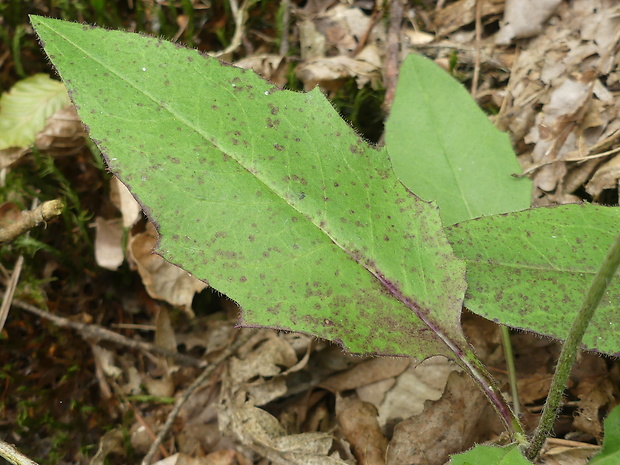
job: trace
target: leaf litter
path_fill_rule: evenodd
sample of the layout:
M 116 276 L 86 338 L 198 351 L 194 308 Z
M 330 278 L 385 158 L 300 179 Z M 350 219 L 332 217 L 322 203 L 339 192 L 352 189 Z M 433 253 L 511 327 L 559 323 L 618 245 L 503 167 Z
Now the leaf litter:
M 474 443 L 497 439 L 498 429 L 478 421 L 487 403 L 476 398 L 478 391 L 450 365 L 432 359 L 413 369 L 399 359 L 367 359 L 345 355 L 321 341 L 298 335 L 261 330 L 235 355 L 219 367 L 216 378 L 189 398 L 172 433 L 176 446 L 164 445 L 163 450 L 179 452 L 157 463 L 251 463 L 263 457 L 273 463 L 400 463 L 443 464 L 449 454 L 463 450 Z M 483 2 L 478 16 L 484 28 L 478 44 L 471 28 L 476 21 L 475 2 L 460 0 L 430 11 L 407 10 L 401 33 L 408 38 L 422 31 L 435 39 L 418 48 L 447 67 L 453 53 L 458 58 L 455 71 L 467 76 L 479 65 L 482 77 L 476 92 L 479 103 L 500 108 L 495 124 L 509 131 L 523 167 L 535 182 L 534 205 L 591 200 L 610 205 L 618 203 L 618 110 L 613 98 L 620 81 L 616 48 L 618 25 L 617 7 L 610 1 L 577 1 L 557 5 L 542 13 L 507 2 L 511 11 L 499 1 Z M 336 92 L 347 78 L 354 78 L 358 86 L 377 86 L 384 74 L 381 64 L 387 53 L 386 32 L 381 22 L 372 22 L 369 9 L 330 2 L 309 2 L 296 27 L 310 31 L 300 42 L 312 52 L 295 71 L 306 89 L 318 83 L 327 91 Z M 131 426 L 131 441 L 137 453 L 145 453 L 151 442 L 138 437 L 161 428 L 170 407 L 124 399 L 145 384 L 154 397 L 179 396 L 197 373 L 196 369 L 172 364 L 165 357 L 123 352 L 113 346 L 106 348 L 91 345 L 98 370 L 99 385 L 113 417 L 130 410 L 142 412 Z M 166 292 L 151 285 L 150 291 L 126 297 L 123 312 L 134 313 L 147 330 L 128 330 L 141 339 L 156 340 L 170 348 L 177 345 L 197 357 L 213 358 L 233 336 L 232 322 L 236 317 L 236 306 L 217 294 L 205 294 L 220 310 L 207 317 L 175 317 L 176 322 L 156 324 L 158 315 L 168 313 L 154 298 L 189 309 L 198 287 L 179 285 L 186 290 Z M 594 452 L 583 444 L 600 443 L 602 428 L 598 414 L 610 411 L 617 399 L 620 373 L 617 363 L 584 353 L 574 372 L 567 393 L 569 402 L 555 432 L 573 443 L 549 443 L 543 463 L 579 463 Z M 513 336 L 526 418 L 535 421 L 557 353 L 556 344 L 521 333 Z M 471 340 L 492 368 L 504 369 L 495 326 L 466 314 L 464 325 Z M 144 221 L 125 220 L 124 200 L 120 207 L 130 235 L 146 261 L 156 239 Z M 247 65 L 283 83 L 282 57 L 262 58 L 245 57 Z M 166 267 L 155 266 L 140 276 L 148 290 L 149 281 L 174 289 L 177 280 Z M 420 407 L 400 418 L 394 412 L 403 411 L 407 396 L 421 382 L 433 386 L 420 393 Z M 531 37 L 514 46 L 514 37 L 522 37 L 510 15 L 520 14 L 526 24 L 540 25 Z M 113 436 L 102 436 L 101 454 L 124 455 Z M 62 141 L 53 139 L 42 149 L 53 154 L 64 150 Z M 436 439 L 454 429 L 470 431 L 441 442 Z M 116 227 L 116 262 L 123 250 Z M 163 378 L 165 390 L 158 390 L 150 381 Z M 70 136 L 69 150 L 75 150 L 75 136 Z M 471 410 L 471 415 L 464 415 L 455 405 Z M 119 221 L 107 210 L 106 221 Z M 126 250 L 124 259 L 139 262 Z M 148 336 L 154 327 L 158 336 Z

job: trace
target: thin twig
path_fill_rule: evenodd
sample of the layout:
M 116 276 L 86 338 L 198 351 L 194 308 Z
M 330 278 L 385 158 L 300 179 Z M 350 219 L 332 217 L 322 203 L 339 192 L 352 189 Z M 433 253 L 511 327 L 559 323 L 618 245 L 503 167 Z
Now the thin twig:
M 13 223 L 0 229 L 0 244 L 8 243 L 17 237 L 33 228 L 40 223 L 45 222 L 61 214 L 64 206 L 61 200 L 52 200 L 43 203 L 36 208 L 32 210 L 22 212 L 21 217 Z
M 21 453 L 12 445 L 0 440 L 0 455 L 12 464 L 15 465 L 37 465 L 37 463 L 33 461 Z
M 383 106 L 386 111 L 389 110 L 394 99 L 398 76 L 400 48 L 400 32 L 404 8 L 403 0 L 391 0 L 390 5 L 390 19 L 388 31 L 388 41 L 386 53 L 386 59 L 384 83 L 386 91 Z
M 207 362 L 188 355 L 177 353 L 150 343 L 130 339 L 117 333 L 97 325 L 91 324 L 86 324 L 70 320 L 64 317 L 58 316 L 29 304 L 18 300 L 13 300 L 12 305 L 27 311 L 47 320 L 51 321 L 59 327 L 64 328 L 70 328 L 76 331 L 85 339 L 89 341 L 106 341 L 129 348 L 146 352 L 150 352 L 172 358 L 181 364 L 198 367 L 204 367 Z M 4 293 L 0 292 L 3 297 Z
M 599 304 L 607 287 L 610 283 L 620 264 L 620 232 L 615 238 L 597 273 L 594 277 L 562 348 L 539 424 L 535 431 L 531 442 L 525 454 L 528 459 L 533 460 L 537 457 L 547 437 L 550 433 L 561 406 L 563 394 L 569 376 L 582 340 L 596 308 Z
M 497 128 L 503 131 L 506 131 L 506 126 L 503 122 L 504 114 L 505 116 L 507 110 L 509 101 L 512 104 L 511 94 L 517 82 L 514 78 L 515 75 L 514 70 L 517 67 L 520 56 L 520 48 L 517 46 L 515 50 L 515 54 L 513 60 L 513 65 L 510 71 L 510 76 L 507 84 L 505 88 L 505 93 L 502 102 L 498 111 L 496 115 L 492 119 L 492 120 Z
M 147 453 L 142 461 L 142 465 L 150 465 L 151 462 L 156 452 L 163 440 L 170 430 L 174 422 L 178 416 L 182 407 L 192 394 L 198 389 L 220 364 L 233 354 L 242 346 L 243 346 L 252 335 L 252 332 L 246 332 L 248 333 L 239 335 L 235 342 L 222 351 L 220 355 L 208 365 L 200 375 L 185 391 L 181 397 L 177 400 L 173 409 L 168 416 L 165 423 L 162 427 L 153 443 L 151 445 Z
M 283 0 L 281 4 L 282 12 L 282 26 L 280 44 L 279 51 L 279 55 L 283 57 L 287 56 L 289 49 L 290 15 L 290 0 Z
M 381 15 L 382 5 L 383 2 L 375 2 L 374 9 L 367 27 L 364 33 L 359 39 L 357 46 L 351 54 L 352 57 L 356 57 L 366 45 L 369 36 L 372 30 L 376 24 Z
M 145 429 L 145 430 L 154 442 L 157 438 L 153 430 L 143 417 L 140 414 L 136 408 L 129 402 L 127 402 L 134 415 L 138 421 Z M 160 451 L 164 457 L 169 457 L 170 454 L 160 442 L 159 447 Z
M 48 219 L 61 213 L 63 206 L 62 202 L 57 200 L 46 202 L 39 206 L 39 198 L 34 198 L 31 204 L 31 210 L 28 212 L 22 212 L 20 219 L 9 227 L 9 234 L 21 234 L 25 231 L 27 238 L 30 233 L 30 229 L 40 222 Z M 4 328 L 21 273 L 24 261 L 23 255 L 19 255 L 10 278 L 8 281 L 6 292 L 2 300 L 2 304 L 0 308 L 0 331 Z M 27 227 L 26 231 L 21 230 L 25 227 Z M 14 235 L 9 241 L 14 239 Z
M 471 92 L 472 97 L 475 101 L 476 98 L 479 78 L 480 70 L 480 64 L 481 56 L 480 58 L 481 38 L 481 31 L 482 27 L 481 22 L 481 18 L 482 0 L 476 0 L 475 23 L 475 48 L 476 50 L 475 54 L 474 69 L 472 81 Z
M 615 148 L 615 149 L 600 153 L 575 158 L 571 158 L 557 159 L 538 164 L 534 166 L 529 168 L 522 173 L 515 176 L 519 177 L 524 176 L 545 166 L 560 162 L 579 162 L 588 161 L 594 159 L 606 157 L 620 152 L 620 147 Z
M 8 283 L 6 291 L 3 297 L 2 304 L 0 308 L 0 331 L 3 329 L 10 309 L 16 287 L 19 280 L 24 261 L 23 255 L 20 255 L 16 261 L 16 263 Z
M 235 31 L 231 40 L 231 43 L 223 50 L 208 54 L 211 56 L 217 58 L 233 52 L 242 44 L 242 40 L 244 33 L 244 28 L 247 17 L 247 12 L 249 8 L 254 2 L 253 0 L 245 0 L 240 8 L 239 8 L 236 0 L 230 0 L 231 10 L 233 14 L 235 23 Z

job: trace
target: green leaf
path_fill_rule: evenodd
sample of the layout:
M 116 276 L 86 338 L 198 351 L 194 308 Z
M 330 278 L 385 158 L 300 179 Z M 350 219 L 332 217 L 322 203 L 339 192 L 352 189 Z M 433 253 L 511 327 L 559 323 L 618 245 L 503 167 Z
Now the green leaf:
M 532 331 L 560 339 L 565 339 L 586 292 L 620 226 L 620 209 L 582 204 L 542 208 L 467 221 L 448 228 L 447 233 L 456 255 L 467 261 L 467 275 L 468 285 L 465 306 L 477 314 L 512 327 Z M 616 274 L 597 309 L 583 340 L 584 348 L 620 357 L 620 340 L 618 336 L 620 329 L 620 274 Z
M 453 357 L 469 351 L 460 327 L 460 311 L 465 288 L 464 263 L 455 257 L 445 237 L 437 208 L 416 198 L 394 176 L 385 151 L 368 146 L 345 124 L 318 89 L 306 94 L 280 91 L 253 74 L 159 39 L 32 16 L 32 22 L 53 64 L 57 67 L 82 118 L 110 167 L 138 198 L 162 235 L 157 252 L 237 301 L 243 309 L 242 325 L 284 328 L 338 341 L 356 353 L 405 354 L 421 359 L 437 353 Z
M 605 420 L 604 425 L 604 438 L 602 447 L 600 451 L 588 464 L 605 465 L 614 465 L 620 463 L 620 406 L 616 406 L 611 412 Z
M 518 450 L 517 445 L 514 444 L 506 447 L 487 446 L 479 445 L 468 451 L 451 457 L 450 465 L 528 465 L 532 465 Z
M 386 143 L 396 174 L 406 186 L 423 199 L 436 201 L 440 207 L 442 219 L 446 225 L 477 217 L 525 209 L 530 206 L 531 182 L 525 178 L 517 180 L 510 175 L 521 171 L 507 135 L 495 128 L 462 85 L 431 61 L 418 55 L 410 55 L 403 63 L 400 72 L 396 95 L 386 127 Z
M 48 118 L 57 111 L 70 104 L 65 88 L 61 82 L 50 79 L 46 74 L 36 74 L 16 83 L 9 92 L 4 93 L 0 99 L 0 150 L 12 147 L 27 147 L 35 142 L 36 134 L 45 128 Z

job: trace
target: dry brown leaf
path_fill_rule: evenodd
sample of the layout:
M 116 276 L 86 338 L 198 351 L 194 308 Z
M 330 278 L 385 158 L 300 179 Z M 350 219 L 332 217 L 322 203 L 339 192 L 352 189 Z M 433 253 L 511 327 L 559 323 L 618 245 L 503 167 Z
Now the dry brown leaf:
M 175 306 L 182 306 L 186 312 L 193 316 L 191 305 L 195 293 L 202 291 L 207 285 L 182 269 L 168 262 L 152 251 L 157 243 L 157 234 L 152 224 L 148 222 L 146 231 L 130 237 L 128 244 L 128 255 L 137 268 L 148 293 L 152 298 L 164 300 Z
M 435 40 L 435 36 L 431 34 L 425 32 L 419 31 L 412 29 L 406 29 L 401 32 L 404 37 L 404 41 L 408 48 L 431 43 Z
M 193 456 L 183 453 L 177 453 L 154 463 L 153 465 L 234 465 L 238 463 L 236 459 L 238 454 L 233 450 L 221 450 L 209 454 L 205 456 Z
M 535 402 L 546 398 L 551 383 L 552 375 L 544 369 L 539 372 L 526 376 L 521 375 L 517 382 L 519 397 L 520 402 L 525 405 L 530 405 L 535 403 Z
M 38 149 L 46 152 L 51 155 L 56 156 L 73 154 L 78 149 L 84 146 L 84 141 L 86 133 L 80 119 L 74 106 L 70 105 L 58 111 L 48 118 L 46 127 L 41 132 L 37 134 L 35 144 Z
M 93 345 L 92 348 L 95 361 L 105 375 L 114 378 L 120 377 L 123 373 L 122 369 L 118 367 L 115 363 L 115 357 L 113 352 L 102 347 L 98 345 Z
M 288 78 L 287 74 L 288 70 L 288 61 L 286 58 L 279 55 L 269 54 L 261 54 L 249 56 L 235 62 L 235 66 L 245 69 L 251 69 L 264 78 L 272 82 L 280 87 L 285 87 L 288 82 Z
M 276 333 L 272 331 L 264 331 L 266 338 L 242 359 L 235 357 L 231 357 L 230 362 L 230 376 L 233 383 L 238 385 L 258 376 L 261 377 L 272 377 L 282 373 L 283 367 L 288 368 L 293 366 L 298 362 L 296 353 L 290 344 Z
M 449 377 L 443 397 L 436 401 L 428 401 L 422 413 L 396 425 L 393 436 L 388 448 L 387 465 L 410 463 L 418 465 L 443 465 L 452 454 L 468 449 L 476 442 L 488 440 L 492 433 L 502 432 L 503 428 L 484 395 L 465 373 L 452 372 Z
M 9 167 L 15 163 L 29 152 L 30 150 L 29 148 L 25 148 L 13 147 L 14 148 L 0 149 L 0 169 L 4 169 Z
M 577 144 L 577 136 L 573 131 L 577 127 L 569 125 L 575 122 L 576 115 L 589 103 L 592 87 L 588 84 L 572 79 L 568 79 L 551 93 L 549 103 L 545 105 L 542 112 L 536 118 L 536 122 L 525 141 L 535 142 L 535 146 L 532 152 L 532 157 L 536 165 L 564 158 L 565 154 L 575 149 Z M 534 184 L 544 191 L 549 192 L 554 190 L 566 173 L 566 166 L 562 163 L 556 163 L 544 166 L 534 174 Z
M 610 63 L 617 63 L 618 57 L 612 53 L 609 62 L 602 63 L 600 58 L 613 51 L 615 33 L 599 36 L 596 31 L 599 25 L 607 30 L 617 22 L 617 4 L 610 0 L 575 0 L 569 4 L 563 1 L 554 11 L 554 22 L 546 24 L 541 34 L 526 43 L 512 70 L 508 107 L 502 118 L 502 126 L 510 129 L 521 154 L 532 155 L 534 171 L 536 205 L 545 205 L 555 202 L 575 202 L 581 199 L 572 195 L 588 182 L 600 165 L 600 159 L 577 165 L 554 161 L 594 154 L 613 148 L 612 144 L 591 151 L 591 147 L 599 147 L 612 137 L 618 126 L 619 109 L 610 91 L 617 86 Z M 543 108 L 532 125 L 531 116 L 543 104 Z M 534 152 L 525 144 L 534 144 Z
M 124 228 L 130 228 L 140 220 L 142 210 L 140 206 L 128 189 L 116 176 L 113 176 L 110 182 L 110 198 L 112 202 L 119 210 L 122 216 L 122 223 Z
M 236 460 L 241 458 L 237 452 L 231 449 L 222 449 L 209 454 L 205 457 L 206 461 L 204 465 L 233 465 L 239 462 Z
M 307 61 L 297 67 L 295 72 L 297 76 L 304 84 L 304 90 L 309 91 L 318 85 L 326 89 L 337 89 L 339 85 L 338 81 L 354 77 L 359 88 L 369 83 L 374 83 L 379 82 L 380 76 L 379 68 L 375 60 L 376 56 L 370 48 L 366 54 L 363 50 L 358 56 L 365 59 L 355 59 L 342 55 L 334 57 L 322 58 L 318 58 Z
M 537 462 L 540 465 L 586 465 L 592 457 L 599 451 L 598 447 L 589 444 L 585 444 L 581 447 L 577 446 L 569 446 L 553 444 L 552 446 L 546 445 L 541 454 Z
M 447 35 L 475 21 L 476 4 L 477 0 L 459 0 L 439 10 L 435 13 L 433 22 L 439 36 Z M 498 14 L 504 11 L 504 0 L 482 0 L 481 11 L 481 16 L 484 18 L 488 16 Z
M 388 441 L 382 433 L 377 420 L 378 411 L 374 405 L 359 400 L 354 402 L 340 412 L 338 416 L 338 420 L 341 428 L 347 440 L 351 446 L 358 465 L 381 465 L 385 464 L 385 457 Z
M 172 397 L 175 391 L 174 383 L 171 376 L 167 373 L 161 378 L 157 379 L 152 378 L 147 375 L 143 375 L 143 383 L 149 395 L 156 397 Z
M 284 396 L 289 391 L 285 377 L 279 376 L 269 380 L 261 380 L 246 387 L 247 394 L 252 398 L 256 406 L 262 406 L 268 404 L 268 403 Z
M 320 383 L 319 387 L 335 392 L 339 392 L 354 389 L 389 378 L 391 378 L 399 375 L 409 367 L 411 359 L 403 357 L 401 358 L 372 358 L 355 365 L 346 371 L 329 377 Z
M 411 365 L 396 378 L 396 383 L 392 386 L 382 386 L 378 383 L 358 388 L 357 393 L 361 400 L 373 403 L 379 409 L 379 425 L 390 425 L 409 418 L 422 412 L 426 401 L 439 399 L 443 393 L 450 373 L 459 368 L 455 364 L 442 357 L 432 357 L 415 367 Z M 388 391 L 382 391 L 383 387 L 388 387 Z
M 542 32 L 544 24 L 561 2 L 561 0 L 506 0 L 503 24 L 496 38 L 496 42 L 503 45 L 508 44 L 514 39 L 519 39 L 532 37 Z
M 325 14 L 326 10 L 334 4 L 334 0 L 308 0 L 303 8 L 298 9 L 298 13 L 303 19 L 313 18 L 321 14 Z
M 588 21 L 584 21 L 581 31 L 581 39 L 589 41 L 596 45 L 596 51 L 599 56 L 603 56 L 609 47 L 613 45 L 613 41 L 620 28 L 620 6 L 614 0 L 590 0 L 584 6 L 589 9 L 582 10 L 588 17 Z M 607 74 L 616 66 L 617 60 L 612 53 L 609 60 L 601 66 L 602 73 Z M 607 85 L 613 85 L 613 82 L 608 82 Z
M 155 324 L 155 344 L 172 352 L 177 352 L 177 345 L 176 338 L 168 310 L 165 306 L 159 306 L 156 317 Z M 159 359 L 167 377 L 169 377 L 171 373 L 171 368 L 175 366 L 174 358 L 160 356 Z
M 600 419 L 600 412 L 604 412 L 609 406 L 614 407 L 614 388 L 608 378 L 583 378 L 572 391 L 577 393 L 580 399 L 578 404 L 579 406 L 576 414 L 574 418 L 574 427 L 578 430 L 593 435 L 600 443 L 602 440 L 603 426 Z
M 74 106 L 72 105 L 59 110 L 48 118 L 46 127 L 37 134 L 34 145 L 40 150 L 45 152 L 50 155 L 55 156 L 69 155 L 74 153 L 79 149 L 84 146 L 84 141 L 86 134 Z M 13 147 L 11 148 L 0 150 L 0 169 L 8 167 L 30 152 L 30 148 Z
M 326 433 L 307 433 L 288 435 L 277 419 L 265 411 L 255 407 L 250 402 L 246 402 L 237 408 L 232 413 L 233 420 L 232 429 L 241 442 L 249 446 L 276 464 L 289 465 L 346 465 L 343 461 L 337 458 L 328 456 L 333 440 L 332 436 Z
M 299 34 L 301 57 L 303 61 L 311 60 L 317 58 L 321 58 L 325 56 L 325 43 L 326 41 L 325 36 L 318 31 L 314 22 L 309 20 L 297 22 Z
M 95 257 L 97 265 L 110 270 L 116 270 L 124 262 L 124 253 L 122 245 L 123 229 L 120 219 L 116 218 L 107 220 L 101 217 L 96 217 L 95 224 L 96 233 L 95 242 Z
M 99 447 L 97 452 L 90 462 L 90 465 L 104 465 L 106 462 L 106 457 L 111 454 L 116 454 L 124 457 L 126 454 L 124 444 L 124 433 L 119 429 L 115 428 L 105 433 L 101 438 L 99 442 Z
M 586 186 L 586 191 L 596 200 L 604 189 L 620 189 L 620 155 L 616 155 L 610 160 L 599 167 Z
M 302 62 L 295 70 L 297 76 L 304 84 L 304 88 L 307 92 L 318 85 L 327 90 L 333 91 L 339 89 L 343 80 L 353 77 L 360 88 L 369 83 L 375 88 L 380 84 L 384 50 L 385 28 L 382 22 L 373 23 L 370 17 L 359 8 L 340 3 L 318 15 L 308 16 L 297 24 L 299 32 Z M 357 51 L 360 44 L 365 45 L 358 53 Z
M 198 328 L 193 328 L 191 332 L 187 333 L 181 333 L 176 335 L 178 345 L 185 345 L 186 351 L 188 352 L 197 347 L 203 347 L 205 350 L 205 355 L 217 351 L 221 350 L 229 344 L 230 340 L 230 335 L 233 330 L 233 326 L 230 321 L 216 321 L 209 322 L 206 330 L 202 331 Z
M 212 451 L 226 446 L 222 446 L 222 437 L 218 423 L 218 412 L 217 403 L 218 393 L 212 388 L 207 387 L 204 389 L 200 389 L 195 392 L 182 407 L 179 419 L 183 426 L 181 430 L 176 433 L 176 440 L 179 452 L 191 454 L 195 454 L 200 451 Z
M 371 25 L 371 19 L 360 8 L 354 7 L 340 3 L 336 5 L 319 18 L 316 21 L 318 31 L 325 35 L 328 54 L 333 51 L 341 55 L 349 55 L 355 51 L 360 40 L 364 37 Z

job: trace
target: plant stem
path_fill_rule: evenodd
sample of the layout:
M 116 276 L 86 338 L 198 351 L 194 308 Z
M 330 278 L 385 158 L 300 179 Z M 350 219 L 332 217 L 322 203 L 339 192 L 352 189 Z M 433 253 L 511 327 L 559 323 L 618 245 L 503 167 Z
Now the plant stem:
M 528 459 L 533 460 L 537 457 L 545 440 L 548 436 L 561 406 L 562 396 L 565 387 L 580 344 L 594 312 L 602 297 L 607 286 L 611 281 L 620 263 L 620 234 L 618 234 L 593 280 L 570 330 L 562 349 L 541 418 L 538 426 L 535 431 L 530 445 L 525 454 Z
M 509 329 L 505 326 L 501 326 L 501 335 L 508 374 L 514 412 L 517 417 L 520 415 L 520 407 L 516 376 L 516 372 L 513 355 Z
M 527 441 L 526 436 L 520 423 L 517 417 L 512 410 L 501 393 L 494 378 L 488 371 L 484 365 L 477 357 L 472 350 L 468 350 L 461 359 L 470 373 L 489 400 L 511 434 L 511 439 L 520 445 L 524 445 Z

